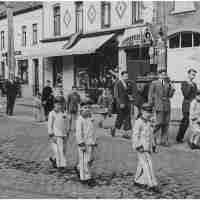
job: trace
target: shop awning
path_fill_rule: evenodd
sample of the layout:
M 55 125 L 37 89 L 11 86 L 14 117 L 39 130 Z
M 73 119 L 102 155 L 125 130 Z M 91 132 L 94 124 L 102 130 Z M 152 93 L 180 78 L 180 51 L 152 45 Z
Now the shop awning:
M 97 36 L 93 37 L 81 38 L 72 48 L 68 49 L 64 49 L 65 44 L 66 46 L 67 41 L 54 42 L 44 43 L 41 44 L 41 47 L 37 48 L 31 49 L 24 51 L 24 55 L 26 56 L 37 57 L 35 56 L 51 57 L 62 56 L 73 55 L 90 54 L 95 53 L 97 49 L 98 49 L 115 35 L 113 34 L 109 34 L 107 35 Z

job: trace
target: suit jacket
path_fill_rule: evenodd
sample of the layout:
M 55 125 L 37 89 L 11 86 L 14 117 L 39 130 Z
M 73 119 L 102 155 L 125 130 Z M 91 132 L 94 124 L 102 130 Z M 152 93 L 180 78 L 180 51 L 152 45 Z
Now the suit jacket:
M 53 91 L 51 87 L 47 86 L 43 88 L 42 95 L 42 103 L 44 101 L 48 101 L 48 100 L 50 96 Z
M 165 83 L 163 86 L 160 80 L 155 80 L 157 81 L 153 81 L 150 87 L 149 91 L 148 100 L 150 105 L 154 107 L 155 111 L 170 111 L 171 107 L 170 106 L 170 99 L 173 95 L 175 91 L 175 90 L 170 84 L 165 82 Z
M 189 113 L 191 101 L 195 98 L 197 90 L 197 85 L 195 83 L 191 84 L 189 82 L 185 81 L 181 84 L 181 88 L 184 99 L 182 105 L 182 112 L 185 112 L 183 113 L 187 112 Z
M 117 105 L 120 106 L 118 105 L 123 104 L 128 105 L 130 103 L 128 93 L 128 84 L 126 88 L 124 86 L 121 80 L 119 80 L 115 83 L 114 90 L 114 96 L 116 100 Z

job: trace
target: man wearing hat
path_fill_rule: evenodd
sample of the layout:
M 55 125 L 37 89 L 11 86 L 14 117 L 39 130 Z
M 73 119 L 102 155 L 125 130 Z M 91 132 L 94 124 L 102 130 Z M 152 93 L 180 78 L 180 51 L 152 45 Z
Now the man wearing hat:
M 154 190 L 157 189 L 158 184 L 156 178 L 154 174 L 151 157 L 151 153 L 155 152 L 156 148 L 154 140 L 153 131 L 153 123 L 151 119 L 152 119 L 152 107 L 146 103 L 142 105 L 141 110 L 141 115 L 135 122 L 133 130 L 132 138 L 132 142 L 133 148 L 137 151 L 138 159 L 138 163 L 137 170 L 135 176 L 135 184 L 139 186 L 148 186 L 149 188 Z
M 189 69 L 188 72 L 188 80 L 184 81 L 181 85 L 181 88 L 184 99 L 183 98 L 182 109 L 182 113 L 183 117 L 180 124 L 179 130 L 177 135 L 176 140 L 178 143 L 182 143 L 183 141 L 184 136 L 189 124 L 189 115 L 190 105 L 193 99 L 195 98 L 197 90 L 197 86 L 193 81 L 196 75 L 197 71 L 193 69 Z
M 155 133 L 157 133 L 161 128 L 161 141 L 158 142 L 162 144 L 163 145 L 167 146 L 169 145 L 168 140 L 168 131 L 170 119 L 170 110 L 171 112 L 170 98 L 173 97 L 175 90 L 170 81 L 165 70 L 161 70 L 160 72 L 159 70 L 159 79 L 152 82 L 152 83 L 149 90 L 148 101 L 151 106 L 153 106 L 153 108 L 155 112 L 156 118 Z

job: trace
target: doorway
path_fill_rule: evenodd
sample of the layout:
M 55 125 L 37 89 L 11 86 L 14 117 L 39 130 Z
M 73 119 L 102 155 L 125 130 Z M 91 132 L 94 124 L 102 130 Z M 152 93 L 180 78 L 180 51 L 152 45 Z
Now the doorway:
M 62 57 L 54 57 L 53 60 L 53 71 L 52 69 L 53 75 L 53 85 L 55 88 L 56 84 L 61 83 L 63 83 L 63 62 Z
M 39 63 L 38 59 L 33 59 L 33 66 L 34 70 L 33 68 L 34 73 L 34 77 L 33 90 L 33 95 L 36 95 L 39 91 Z

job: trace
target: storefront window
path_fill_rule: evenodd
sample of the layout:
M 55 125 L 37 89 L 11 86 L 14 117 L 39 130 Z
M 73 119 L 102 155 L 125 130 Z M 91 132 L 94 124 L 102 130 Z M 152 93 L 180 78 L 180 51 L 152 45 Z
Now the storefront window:
M 200 34 L 198 33 L 193 33 L 193 41 L 194 39 L 193 43 L 194 41 L 194 46 L 200 46 Z
M 19 60 L 18 63 L 18 75 L 21 80 L 23 84 L 28 84 L 28 60 Z

